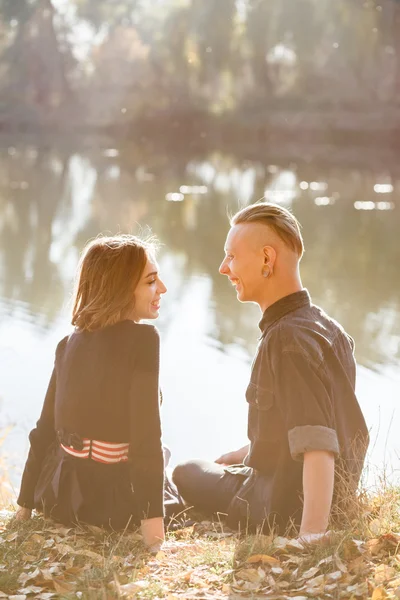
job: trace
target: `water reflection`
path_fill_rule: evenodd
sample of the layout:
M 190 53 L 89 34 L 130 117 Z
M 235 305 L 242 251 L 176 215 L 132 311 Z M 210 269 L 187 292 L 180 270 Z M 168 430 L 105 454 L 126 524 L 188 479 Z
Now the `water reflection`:
M 223 345 L 241 342 L 250 352 L 254 344 L 254 309 L 239 305 L 226 282 L 218 274 L 227 222 L 227 212 L 263 196 L 291 207 L 302 223 L 306 247 L 302 268 L 304 282 L 316 301 L 337 317 L 356 339 L 358 361 L 369 366 L 399 361 L 400 353 L 400 292 L 398 268 L 400 253 L 398 241 L 399 211 L 394 208 L 399 192 L 398 182 L 382 183 L 382 175 L 337 168 L 329 169 L 291 164 L 285 167 L 250 162 L 241 163 L 230 156 L 215 154 L 197 159 L 152 151 L 146 155 L 137 147 L 131 145 L 76 154 L 48 148 L 23 147 L 3 149 L 0 170 L 0 219 L 1 309 L 3 316 L 11 316 L 20 304 L 24 305 L 26 318 L 32 318 L 43 327 L 49 327 L 64 306 L 79 251 L 86 240 L 102 231 L 138 231 L 143 224 L 149 224 L 165 244 L 164 253 L 181 256 L 180 266 L 182 280 L 195 273 L 207 276 L 211 282 L 211 299 L 215 312 L 215 325 L 211 333 Z M 380 210 L 358 210 L 362 204 L 372 204 Z
M 166 426 L 173 432 L 177 408 L 180 414 L 190 411 L 200 425 L 212 427 L 209 404 L 202 405 L 200 395 L 211 396 L 206 377 L 194 395 L 187 396 L 191 378 L 206 376 L 214 382 L 211 390 L 217 389 L 221 419 L 234 397 L 241 401 L 248 374 L 248 362 L 257 341 L 258 308 L 238 303 L 228 282 L 218 274 L 228 222 L 226 213 L 264 196 L 292 208 L 302 224 L 306 250 L 302 266 L 303 281 L 318 304 L 339 320 L 355 339 L 358 363 L 379 371 L 383 379 L 375 380 L 374 394 L 379 395 L 379 381 L 384 381 L 392 391 L 386 393 L 392 405 L 398 382 L 387 375 L 387 369 L 400 363 L 399 214 L 400 184 L 392 174 L 337 166 L 300 163 L 250 162 L 222 153 L 194 156 L 171 154 L 151 147 L 122 144 L 118 148 L 89 146 L 80 152 L 48 146 L 4 148 L 0 151 L 0 360 L 1 366 L 0 393 L 7 405 L 1 409 L 0 425 L 18 423 L 15 448 L 26 448 L 25 433 L 37 416 L 56 341 L 66 333 L 71 284 L 80 250 L 87 240 L 101 232 L 136 232 L 148 224 L 162 240 L 161 266 L 168 288 L 159 325 L 164 337 L 167 357 L 163 383 L 175 399 L 174 411 L 166 413 Z M 241 417 L 221 436 L 217 427 L 209 438 L 236 445 L 239 430 L 245 436 L 245 406 L 238 401 L 234 408 Z M 179 459 L 184 445 L 189 455 L 200 451 L 191 432 L 184 441 L 169 440 Z M 44 360 L 35 354 L 38 337 L 47 335 Z M 176 380 L 176 360 L 182 361 L 186 375 Z M 34 404 L 28 408 L 23 396 L 34 395 Z M 24 381 L 14 382 L 21 363 Z M 372 203 L 375 210 L 363 210 L 361 204 Z M 214 440 L 213 453 L 223 451 Z M 188 343 L 186 355 L 181 353 L 182 345 Z

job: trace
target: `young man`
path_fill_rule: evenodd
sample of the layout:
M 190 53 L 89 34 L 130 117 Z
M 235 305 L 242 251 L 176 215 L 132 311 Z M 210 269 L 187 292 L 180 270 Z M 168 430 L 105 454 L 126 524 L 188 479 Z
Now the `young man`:
M 227 513 L 230 526 L 241 524 L 254 528 L 259 526 L 276 527 L 282 534 L 293 524 L 302 537 L 326 532 L 333 502 L 336 508 L 345 508 L 344 499 L 352 496 L 357 488 L 368 443 L 368 431 L 355 395 L 356 367 L 353 352 L 355 343 L 342 327 L 311 302 L 309 294 L 300 281 L 299 264 L 304 248 L 298 222 L 289 211 L 275 204 L 259 203 L 244 208 L 233 217 L 225 246 L 225 256 L 219 271 L 228 277 L 235 289 L 239 302 L 256 302 L 264 315 L 259 324 L 261 335 L 246 394 L 249 407 L 248 422 L 249 446 L 224 455 L 214 462 L 192 461 L 176 466 L 173 477 L 185 501 L 202 511 Z

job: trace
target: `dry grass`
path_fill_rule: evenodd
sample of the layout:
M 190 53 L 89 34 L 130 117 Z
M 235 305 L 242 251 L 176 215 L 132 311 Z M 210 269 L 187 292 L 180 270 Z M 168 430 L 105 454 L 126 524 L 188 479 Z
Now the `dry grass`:
M 119 597 L 175 600 L 179 598 L 265 598 L 305 600 L 310 597 L 325 599 L 400 599 L 400 488 L 388 486 L 369 500 L 364 495 L 357 514 L 347 528 L 335 532 L 325 545 L 303 547 L 287 538 L 261 535 L 240 536 L 225 529 L 221 523 L 204 522 L 168 535 L 167 549 L 152 557 L 143 547 L 139 533 L 110 533 L 91 527 L 68 529 L 37 516 L 25 523 L 16 522 L 10 513 L 3 512 L 0 537 L 0 589 L 3 595 L 42 599 L 59 598 L 110 599 Z

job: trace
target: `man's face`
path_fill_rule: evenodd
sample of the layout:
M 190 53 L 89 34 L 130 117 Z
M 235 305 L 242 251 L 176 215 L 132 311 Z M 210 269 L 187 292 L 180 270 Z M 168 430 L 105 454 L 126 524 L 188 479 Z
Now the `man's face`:
M 238 300 L 242 302 L 260 302 L 261 296 L 264 285 L 262 274 L 262 270 L 264 265 L 264 256 L 263 245 L 258 243 L 259 237 L 259 225 L 249 223 L 236 225 L 232 227 L 228 234 L 225 245 L 225 257 L 219 268 L 219 272 L 227 276 L 236 290 Z

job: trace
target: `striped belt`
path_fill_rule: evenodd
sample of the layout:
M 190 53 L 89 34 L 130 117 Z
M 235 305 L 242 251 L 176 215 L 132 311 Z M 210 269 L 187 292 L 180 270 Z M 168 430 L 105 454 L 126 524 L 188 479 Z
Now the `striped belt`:
M 91 459 L 98 462 L 109 464 L 128 461 L 129 443 L 113 443 L 83 438 L 83 449 L 79 450 L 61 443 L 61 448 L 72 456 L 85 459 Z

